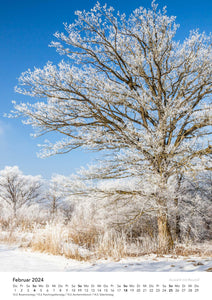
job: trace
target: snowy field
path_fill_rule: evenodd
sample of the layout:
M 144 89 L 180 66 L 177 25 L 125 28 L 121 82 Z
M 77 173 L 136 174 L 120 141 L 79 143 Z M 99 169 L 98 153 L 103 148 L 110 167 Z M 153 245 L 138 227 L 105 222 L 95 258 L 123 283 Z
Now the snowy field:
M 182 257 L 177 258 L 168 256 L 158 257 L 155 255 L 132 258 L 126 258 L 115 262 L 106 260 L 87 262 L 79 262 L 75 260 L 67 259 L 63 257 L 28 251 L 20 249 L 16 246 L 0 245 L 0 271 L 17 272 L 28 272 L 32 271 L 43 272 L 84 272 L 88 271 L 105 272 L 132 272 L 136 271 L 145 272 L 179 272 L 212 271 L 212 258 Z

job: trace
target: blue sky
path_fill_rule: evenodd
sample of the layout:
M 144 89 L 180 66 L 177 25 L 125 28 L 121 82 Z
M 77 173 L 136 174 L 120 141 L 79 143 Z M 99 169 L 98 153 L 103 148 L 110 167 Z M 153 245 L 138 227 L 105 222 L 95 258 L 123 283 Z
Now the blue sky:
M 5 0 L 0 0 L 0 113 L 0 170 L 7 165 L 18 165 L 24 173 L 33 175 L 40 174 L 46 178 L 50 178 L 52 173 L 58 173 L 66 175 L 73 173 L 80 167 L 90 163 L 94 159 L 95 155 L 89 152 L 77 151 L 44 159 L 37 158 L 36 154 L 39 150 L 37 144 L 42 143 L 44 138 L 35 139 L 29 136 L 32 131 L 31 127 L 22 124 L 20 119 L 8 119 L 3 117 L 3 113 L 8 113 L 12 108 L 11 100 L 21 101 L 25 99 L 24 96 L 19 95 L 14 92 L 14 87 L 19 82 L 17 80 L 21 73 L 29 68 L 37 67 L 41 67 L 48 61 L 58 62 L 58 59 L 62 59 L 55 51 L 55 49 L 47 47 L 53 39 L 53 33 L 57 31 L 62 31 L 64 22 L 70 23 L 75 19 L 74 11 L 84 9 L 88 10 L 94 6 L 97 0 Z M 177 36 L 178 38 L 183 40 L 188 34 L 190 30 L 197 28 L 208 33 L 212 31 L 212 1 L 182 0 L 175 1 L 171 0 L 158 0 L 157 2 L 161 8 L 165 5 L 167 6 L 168 14 L 177 16 L 177 21 L 180 25 Z M 150 7 L 151 0 L 104 0 L 106 1 L 98 1 L 103 4 L 106 3 L 123 12 L 129 13 L 139 6 Z

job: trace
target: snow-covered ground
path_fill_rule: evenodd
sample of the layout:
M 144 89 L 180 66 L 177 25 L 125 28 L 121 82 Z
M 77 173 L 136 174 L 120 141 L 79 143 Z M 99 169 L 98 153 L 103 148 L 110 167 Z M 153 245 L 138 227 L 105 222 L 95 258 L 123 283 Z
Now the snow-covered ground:
M 212 269 L 212 258 L 182 257 L 175 258 L 167 256 L 161 257 L 157 257 L 155 255 L 133 258 L 127 258 L 115 262 L 106 260 L 87 262 L 80 262 L 59 256 L 55 256 L 36 252 L 27 251 L 20 249 L 16 246 L 0 245 L 0 271 L 19 272 L 28 272 L 32 271 L 43 272 L 83 272 L 87 271 L 106 272 L 132 272 L 136 271 L 145 272 L 183 272 L 206 271 Z
M 0 271 L 18 272 L 22 272 L 22 271 L 26 272 L 33 271 L 44 272 L 48 271 L 52 272 L 63 271 L 65 270 L 67 264 L 67 260 L 65 258 L 57 256 L 43 254 L 41 253 L 34 253 L 29 251 L 25 251 L 20 249 L 16 246 L 0 245 Z

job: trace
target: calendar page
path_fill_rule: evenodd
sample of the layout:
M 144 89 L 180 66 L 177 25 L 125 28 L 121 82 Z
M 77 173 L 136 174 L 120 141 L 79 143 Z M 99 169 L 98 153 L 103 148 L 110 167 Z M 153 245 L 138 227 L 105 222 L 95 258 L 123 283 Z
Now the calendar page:
M 5 0 L 0 0 L 0 300 L 84 299 L 193 300 L 212 300 L 212 91 L 212 0 Z

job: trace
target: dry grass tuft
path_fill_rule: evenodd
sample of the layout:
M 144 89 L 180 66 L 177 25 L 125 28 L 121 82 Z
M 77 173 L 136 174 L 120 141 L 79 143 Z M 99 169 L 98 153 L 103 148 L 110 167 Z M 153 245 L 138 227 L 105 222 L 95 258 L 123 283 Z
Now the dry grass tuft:
M 190 244 L 180 244 L 176 245 L 173 251 L 173 254 L 179 256 L 191 256 L 208 257 L 212 257 L 212 245 L 209 245 L 206 243 L 202 244 L 196 244 L 198 245 Z
M 9 231 L 8 233 L 7 231 L 7 234 L 0 235 L 0 242 L 8 244 L 12 244 L 17 243 L 18 239 L 16 235 L 15 235 L 13 231 Z
M 69 238 L 72 242 L 73 243 L 86 248 L 90 250 L 92 250 L 95 246 L 99 236 L 101 233 L 94 227 L 90 227 L 82 229 L 78 229 L 71 227 L 70 226 L 69 233 Z

